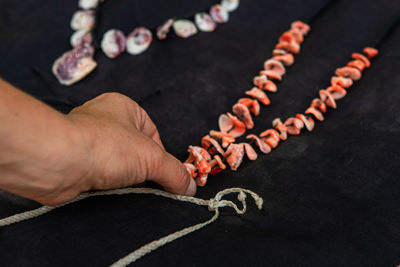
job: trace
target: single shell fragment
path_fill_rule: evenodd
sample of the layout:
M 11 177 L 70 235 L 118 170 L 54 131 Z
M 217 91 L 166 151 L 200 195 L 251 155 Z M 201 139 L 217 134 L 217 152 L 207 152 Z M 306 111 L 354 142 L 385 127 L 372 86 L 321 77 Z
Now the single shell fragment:
M 266 94 L 261 90 L 258 88 L 254 87 L 250 90 L 245 92 L 245 94 L 255 98 L 261 102 L 262 104 L 266 105 L 270 105 L 270 101 Z
M 233 113 L 238 117 L 238 119 L 242 121 L 245 125 L 247 129 L 252 129 L 254 126 L 254 124 L 249 110 L 247 106 L 239 103 L 236 103 L 232 108 Z
M 264 75 L 259 75 L 261 76 L 255 76 L 253 79 L 253 84 L 259 88 L 270 92 L 275 92 L 277 91 L 277 87 L 273 81 L 269 80 L 268 81 L 268 77 Z
M 281 49 L 274 49 L 273 52 L 273 56 L 285 55 L 289 53 L 285 50 Z
M 324 120 L 323 114 L 318 110 L 314 107 L 309 107 L 305 112 L 305 114 L 312 114 L 317 120 L 322 121 Z
M 277 73 L 276 71 L 272 70 L 263 70 L 259 72 L 261 76 L 263 75 L 267 76 L 268 79 L 281 81 L 282 80 L 282 76 Z
M 336 106 L 336 102 L 330 93 L 326 90 L 320 90 L 319 92 L 320 98 L 322 101 L 326 103 L 326 105 L 332 108 L 336 109 L 337 105 Z
M 331 86 L 326 89 L 332 96 L 335 100 L 337 100 L 343 98 L 347 93 L 347 91 L 342 87 L 336 84 Z
M 240 143 L 243 145 L 246 155 L 248 159 L 254 161 L 252 160 L 256 160 L 258 156 L 256 152 L 252 146 L 250 144 L 246 143 Z
M 286 71 L 285 68 L 281 62 L 277 60 L 273 59 L 270 59 L 264 62 L 264 69 L 266 70 L 270 70 L 275 72 L 281 76 L 283 76 L 284 75 Z
M 293 35 L 290 31 L 286 31 L 288 32 L 284 32 L 281 36 L 280 35 L 279 42 L 293 42 L 291 41 L 295 40 Z
M 107 31 L 104 35 L 101 43 L 101 47 L 104 53 L 110 58 L 114 58 L 118 56 L 124 52 L 126 47 L 126 39 L 122 31 L 121 31 L 113 29 Z
M 313 107 L 317 109 L 323 113 L 326 113 L 327 111 L 327 106 L 324 101 L 323 102 L 320 98 L 316 98 L 314 99 L 313 99 L 311 104 L 310 107 Z
M 94 26 L 95 22 L 95 14 L 93 10 L 79 10 L 73 14 L 70 25 L 73 30 L 80 30 L 84 29 L 89 30 Z
M 175 20 L 173 19 L 168 19 L 168 20 L 163 23 L 163 24 L 158 27 L 157 26 L 156 34 L 159 40 L 162 40 L 166 38 L 168 33 L 169 33 L 170 29 L 173 24 Z
M 215 175 L 224 170 L 227 168 L 225 164 L 223 162 L 219 155 L 215 155 L 213 160 L 212 158 L 211 162 L 210 160 L 211 170 L 210 174 L 212 175 Z
M 209 133 L 210 136 L 214 139 L 220 142 L 221 142 L 223 148 L 229 147 L 228 146 L 228 145 L 234 142 L 235 142 L 235 138 L 233 137 L 229 134 L 228 133 L 219 131 L 211 130 Z
M 244 152 L 244 146 L 241 144 L 232 144 L 234 143 L 230 144 L 227 150 L 224 155 L 225 158 L 226 156 L 226 160 L 229 165 L 231 169 L 231 170 L 236 171 L 238 167 L 239 167 L 243 160 Z
M 78 6 L 81 8 L 86 10 L 87 9 L 93 9 L 97 7 L 99 2 L 99 0 L 79 0 Z
M 346 66 L 355 68 L 359 70 L 359 71 L 363 71 L 366 66 L 364 62 L 362 60 L 356 59 L 357 60 L 353 60 L 347 63 Z
M 297 28 L 292 28 L 290 31 L 290 32 L 292 35 L 296 43 L 300 44 L 304 41 L 304 37 L 301 31 Z
M 216 28 L 216 24 L 211 17 L 211 16 L 204 12 L 200 12 L 202 13 L 197 13 L 195 16 L 195 22 L 199 30 L 205 32 L 211 32 L 215 30 Z
M 219 120 L 219 127 L 222 132 L 225 132 L 235 138 L 240 136 L 244 134 L 246 130 L 245 124 L 235 116 L 234 116 L 228 112 L 227 115 L 225 114 L 220 115 Z
M 298 43 L 293 40 L 292 42 L 280 42 L 274 47 L 277 49 L 283 49 L 290 53 L 297 54 L 300 52 L 300 45 Z
M 228 11 L 229 12 L 231 12 L 237 9 L 239 5 L 240 0 L 222 0 L 221 3 L 221 7 Z
M 200 147 L 196 146 L 189 146 L 188 150 L 189 154 L 189 155 L 188 159 L 183 163 L 189 163 L 193 164 L 196 168 L 198 172 L 198 177 L 196 178 L 196 182 L 198 186 L 203 186 L 206 184 L 208 175 L 211 171 L 211 167 L 210 163 L 211 157 L 208 152 L 204 149 Z
M 82 79 L 86 76 L 96 68 L 97 64 L 93 59 L 94 49 L 91 45 L 83 44 L 65 53 L 55 61 L 52 67 L 52 72 L 57 78 L 60 83 L 64 85 L 71 85 L 76 82 Z
M 260 137 L 265 138 L 265 142 L 272 148 L 276 148 L 278 145 L 280 141 L 280 136 L 278 132 L 274 129 L 268 129 L 260 134 Z
M 363 53 L 367 56 L 368 59 L 372 59 L 373 58 L 378 54 L 378 50 L 374 48 L 370 47 L 366 47 L 363 49 Z
M 277 87 L 275 83 L 273 81 L 269 80 L 268 80 L 264 86 L 264 88 L 263 89 L 269 92 L 277 92 Z
M 263 89 L 264 85 L 267 81 L 268 80 L 267 76 L 263 75 L 259 75 L 261 76 L 255 76 L 253 79 L 253 84 L 258 87 L 258 88 Z
M 303 35 L 307 35 L 311 28 L 310 27 L 310 26 L 305 23 L 301 21 L 295 21 L 291 24 L 291 28 L 294 29 L 298 29 Z
M 370 66 L 370 62 L 368 58 L 363 55 L 359 53 L 353 53 L 352 56 L 353 59 L 357 59 L 362 61 L 365 65 L 366 68 L 369 68 Z
M 344 67 L 336 69 L 335 74 L 338 76 L 340 76 L 352 79 L 353 80 L 359 80 L 361 77 L 362 76 L 360 71 L 358 69 L 350 67 Z
M 210 14 L 213 20 L 217 23 L 224 23 L 228 22 L 229 18 L 229 14 L 226 9 L 222 8 L 222 6 L 218 4 L 214 5 L 210 8 Z
M 280 118 L 277 118 L 272 121 L 272 125 L 278 132 L 279 130 L 279 135 L 280 139 L 284 141 L 285 140 L 287 139 L 287 128 L 282 122 Z
M 136 27 L 133 32 L 129 34 L 126 40 L 126 48 L 127 52 L 133 55 L 136 55 L 144 52 L 148 48 L 152 41 L 152 35 L 151 31 L 144 27 Z
M 182 38 L 188 38 L 198 33 L 196 26 L 195 27 L 194 23 L 189 20 L 178 20 L 173 23 L 173 28 L 177 36 L 178 36 Z
M 300 119 L 304 124 L 306 128 L 308 131 L 312 131 L 315 125 L 315 123 L 313 119 L 311 118 L 313 117 L 302 115 L 304 114 L 296 114 L 296 118 Z
M 185 162 L 186 163 L 195 163 L 195 165 L 199 163 L 200 161 L 204 160 L 208 162 L 209 160 L 210 162 L 211 157 L 210 155 L 204 148 L 196 146 L 189 146 L 188 148 L 189 156 Z M 206 171 L 203 169 L 199 169 L 199 171 Z
M 240 99 L 239 99 L 238 103 L 242 104 L 249 108 L 250 111 L 256 116 L 258 116 L 260 112 L 260 107 L 259 103 L 256 99 L 246 98 L 242 98 Z
M 202 138 L 201 143 L 202 148 L 206 149 L 211 155 L 217 154 L 218 153 L 223 154 L 224 152 L 224 151 L 220 145 L 216 140 L 212 138 L 208 135 L 207 135 Z
M 71 46 L 74 47 L 80 46 L 84 44 L 90 44 L 93 42 L 93 38 L 91 33 L 90 30 L 83 29 L 77 31 L 71 36 L 70 41 Z
M 271 152 L 271 147 L 265 142 L 265 138 L 261 139 L 257 136 L 253 134 L 247 135 L 246 139 L 251 139 L 255 140 L 256 143 L 262 153 L 267 154 Z
M 277 55 L 272 58 L 273 60 L 277 60 L 281 62 L 286 66 L 291 66 L 294 62 L 294 56 L 292 54 L 288 53 L 287 54 L 281 55 Z
M 301 130 L 304 126 L 304 125 L 303 121 L 295 117 L 291 117 L 286 120 L 284 124 L 287 128 L 288 133 L 292 135 L 299 135 L 301 131 Z
M 353 82 L 353 80 L 352 79 L 340 76 L 333 76 L 331 79 L 331 85 L 336 85 L 336 84 L 343 87 L 344 88 L 348 88 L 352 86 Z

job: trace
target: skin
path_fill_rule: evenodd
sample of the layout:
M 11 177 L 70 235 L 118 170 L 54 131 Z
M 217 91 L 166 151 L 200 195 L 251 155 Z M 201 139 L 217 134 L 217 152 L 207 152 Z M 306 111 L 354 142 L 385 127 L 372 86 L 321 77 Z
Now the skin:
M 171 193 L 194 196 L 196 189 L 195 183 L 181 162 L 165 150 L 156 127 L 146 112 L 135 102 L 123 95 L 116 93 L 107 93 L 99 96 L 74 109 L 67 115 L 62 114 L 43 103 L 26 94 L 0 79 L 0 189 L 37 201 L 45 205 L 54 206 L 70 201 L 83 192 L 91 190 L 104 190 L 139 185 L 147 181 L 154 181 Z

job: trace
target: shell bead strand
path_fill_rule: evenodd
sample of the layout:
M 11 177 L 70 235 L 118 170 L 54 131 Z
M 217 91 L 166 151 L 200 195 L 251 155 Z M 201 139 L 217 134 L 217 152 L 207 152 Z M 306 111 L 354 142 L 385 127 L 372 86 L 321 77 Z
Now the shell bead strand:
M 331 85 L 325 89 L 318 90 L 319 97 L 312 100 L 310 105 L 303 114 L 297 114 L 293 117 L 288 118 L 283 124 L 280 118 L 273 120 L 271 128 L 264 131 L 260 135 L 249 134 L 246 138 L 252 140 L 248 143 L 235 143 L 235 139 L 244 134 L 246 129 L 251 129 L 255 126 L 250 114 L 259 115 L 259 110 L 256 112 L 250 112 L 255 103 L 260 102 L 265 105 L 269 105 L 270 101 L 264 92 L 266 83 L 269 79 L 264 76 L 258 76 L 254 77 L 253 83 L 258 86 L 244 93 L 256 99 L 246 98 L 241 98 L 233 107 L 233 112 L 237 117 L 234 116 L 229 113 L 221 115 L 219 122 L 221 133 L 232 137 L 228 142 L 222 143 L 222 147 L 218 144 L 223 140 L 215 135 L 208 135 L 203 138 L 207 143 L 202 141 L 203 153 L 211 154 L 215 157 L 220 155 L 224 158 L 214 170 L 215 162 L 210 169 L 197 170 L 195 165 L 186 166 L 192 177 L 197 179 L 197 173 L 201 173 L 201 181 L 198 185 L 203 187 L 206 183 L 208 173 L 213 175 L 226 169 L 225 164 L 223 168 L 219 167 L 226 160 L 231 170 L 236 171 L 244 160 L 244 154 L 251 160 L 257 159 L 257 152 L 252 148 L 251 144 L 254 143 L 262 153 L 268 154 L 279 145 L 281 141 L 287 140 L 288 135 L 299 135 L 305 129 L 312 131 L 315 126 L 315 120 L 320 121 L 324 120 L 323 113 L 327 112 L 328 108 L 337 109 L 336 100 L 342 99 L 347 93 L 346 89 L 350 87 L 353 83 L 361 78 L 363 69 L 370 67 L 370 59 L 377 55 L 378 51 L 374 48 L 368 47 L 364 49 L 365 56 L 358 53 L 352 53 L 353 60 L 349 62 L 346 66 L 339 68 L 335 71 L 335 75 L 331 79 Z M 285 75 L 285 70 L 283 66 L 283 62 L 277 62 L 276 58 L 265 61 L 264 68 L 269 71 L 275 72 L 279 75 Z M 302 26 L 300 31 L 308 34 L 309 28 Z M 291 52 L 287 50 L 283 52 L 274 50 L 274 54 L 278 53 L 281 55 Z M 241 130 L 238 132 L 237 125 L 242 122 Z M 291 39 L 287 37 L 279 39 L 286 41 Z M 211 149 L 210 148 L 212 142 L 217 142 Z M 354 60 L 358 60 L 357 64 L 351 64 Z M 301 23 L 292 24 L 300 27 Z

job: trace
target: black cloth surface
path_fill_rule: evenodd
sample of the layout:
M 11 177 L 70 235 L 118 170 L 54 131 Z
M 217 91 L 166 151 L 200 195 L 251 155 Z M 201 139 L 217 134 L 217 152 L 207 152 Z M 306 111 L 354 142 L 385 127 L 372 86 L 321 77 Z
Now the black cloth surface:
M 136 266 L 240 266 L 394 266 L 400 263 L 400 173 L 399 169 L 400 99 L 400 25 L 380 45 L 380 54 L 338 104 L 337 110 L 329 110 L 323 123 L 318 123 L 313 131 L 290 137 L 269 155 L 260 155 L 256 162 L 245 161 L 237 172 L 228 171 L 209 178 L 206 187 L 198 189 L 198 197 L 208 199 L 220 190 L 230 187 L 241 187 L 255 191 L 264 198 L 265 204 L 261 213 L 252 204 L 246 214 L 239 216 L 229 209 L 224 209 L 219 220 L 203 229 L 163 247 L 139 260 Z M 280 34 L 289 28 L 295 19 L 307 20 L 328 1 L 314 0 L 257 1 L 243 0 L 238 10 L 232 13 L 230 22 L 217 28 L 214 33 L 201 33 L 185 41 L 171 34 L 164 42 L 155 41 L 147 52 L 138 56 L 123 55 L 112 61 L 100 53 L 95 54 L 99 65 L 96 71 L 76 85 L 69 87 L 60 86 L 50 71 L 53 60 L 69 48 L 70 19 L 77 6 L 77 1 L 24 0 L 0 0 L 0 76 L 27 92 L 64 112 L 104 92 L 115 91 L 128 95 L 143 106 L 157 125 L 167 150 L 183 161 L 187 156 L 186 147 L 191 144 L 197 145 L 209 130 L 216 129 L 218 116 L 227 111 L 251 86 L 252 79 L 270 56 Z M 153 196 L 127 195 L 92 198 L 69 205 L 35 219 L 0 229 L 0 266 L 106 266 L 145 244 L 175 231 L 210 218 L 211 214 L 206 208 Z M 338 0 L 313 21 L 311 32 L 306 38 L 293 66 L 289 68 L 276 94 L 270 94 L 272 105 L 262 108 L 260 116 L 255 118 L 255 133 L 268 128 L 275 117 L 287 118 L 305 110 L 320 88 L 326 88 L 335 69 L 348 61 L 352 52 L 361 51 L 363 47 L 375 44 L 385 30 L 399 17 L 400 2 L 396 0 L 367 1 L 359 0 Z M 114 26 L 128 32 L 136 26 L 154 27 L 169 17 L 179 17 L 207 9 L 214 1 L 109 0 L 104 4 L 100 33 Z M 0 216 L 5 217 L 40 205 L 0 191 Z

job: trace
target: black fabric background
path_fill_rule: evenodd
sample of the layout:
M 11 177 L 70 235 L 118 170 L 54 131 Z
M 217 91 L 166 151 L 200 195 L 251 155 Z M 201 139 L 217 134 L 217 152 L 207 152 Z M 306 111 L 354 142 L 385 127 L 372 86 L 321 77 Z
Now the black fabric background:
M 346 97 L 338 102 L 338 109 L 329 111 L 324 122 L 318 124 L 313 132 L 303 132 L 299 137 L 291 137 L 269 155 L 261 155 L 256 162 L 245 162 L 237 172 L 228 171 L 210 178 L 205 188 L 199 188 L 197 197 L 209 198 L 222 189 L 230 187 L 243 187 L 259 193 L 266 201 L 261 213 L 252 205 L 245 215 L 239 216 L 225 208 L 219 220 L 206 228 L 165 246 L 138 261 L 137 266 L 217 266 L 394 266 L 400 263 L 400 173 L 399 169 L 400 99 L 400 25 L 381 45 L 379 55 L 360 81 L 353 86 Z M 199 144 L 201 137 L 211 129 L 216 129 L 219 114 L 228 111 L 238 98 L 251 87 L 252 78 L 270 56 L 278 37 L 296 19 L 307 19 L 328 1 L 312 0 L 295 0 L 277 1 L 243 0 L 239 9 L 232 14 L 230 22 L 220 27 L 213 33 L 201 33 L 185 41 L 171 34 L 165 42 L 154 42 L 147 52 L 138 56 L 123 55 L 114 61 L 99 53 L 95 55 L 100 67 L 83 81 L 71 87 L 64 87 L 58 84 L 50 72 L 52 61 L 69 48 L 69 21 L 78 1 L 23 0 L 0 0 L 0 75 L 23 90 L 47 102 L 64 112 L 104 92 L 117 91 L 130 96 L 145 108 L 157 125 L 167 150 L 182 160 L 186 157 L 186 147 L 191 144 Z M 91 198 L 56 210 L 39 218 L 0 229 L 0 266 L 106 266 L 146 243 L 180 229 L 208 219 L 211 215 L 206 208 L 153 196 L 129 195 Z M 312 31 L 306 39 L 294 65 L 289 68 L 277 94 L 271 95 L 272 105 L 262 109 L 261 115 L 255 119 L 256 132 L 268 128 L 275 117 L 286 118 L 304 110 L 317 94 L 317 89 L 327 87 L 334 70 L 348 61 L 351 53 L 374 43 L 390 24 L 399 17 L 400 2 L 396 0 L 365 1 L 359 0 L 339 0 L 312 23 Z M 173 16 L 183 16 L 209 7 L 214 1 L 111 0 L 105 3 L 100 33 L 113 26 L 127 31 L 141 25 L 152 27 Z M 39 205 L 0 191 L 0 217 L 34 208 Z

